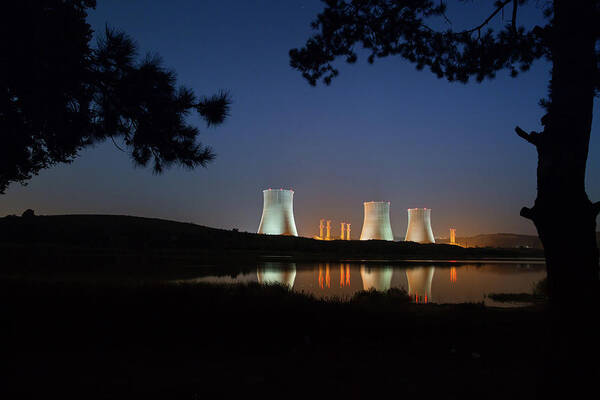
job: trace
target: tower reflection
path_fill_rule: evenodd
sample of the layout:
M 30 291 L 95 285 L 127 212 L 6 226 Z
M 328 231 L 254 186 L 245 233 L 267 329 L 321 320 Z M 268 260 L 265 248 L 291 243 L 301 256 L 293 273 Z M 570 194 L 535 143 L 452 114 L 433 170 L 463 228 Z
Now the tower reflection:
M 323 264 L 319 264 L 318 267 L 319 274 L 318 279 L 319 287 L 322 289 L 331 287 L 331 283 L 330 264 L 328 263 L 326 264 L 325 265 L 325 273 L 323 270 Z
M 264 265 L 257 268 L 257 276 L 259 284 L 278 284 L 287 286 L 291 289 L 294 284 L 296 276 L 296 263 L 265 262 Z
M 390 289 L 391 285 L 391 281 L 393 273 L 393 268 L 388 266 L 375 268 L 371 268 L 361 264 L 360 271 L 364 290 L 374 289 L 378 291 L 386 291 Z
M 350 287 L 350 264 L 340 264 L 340 287 Z
M 417 303 L 427 303 L 431 301 L 431 285 L 434 274 L 435 267 L 431 266 L 432 267 L 419 267 L 406 270 L 406 274 L 408 283 L 408 295 Z

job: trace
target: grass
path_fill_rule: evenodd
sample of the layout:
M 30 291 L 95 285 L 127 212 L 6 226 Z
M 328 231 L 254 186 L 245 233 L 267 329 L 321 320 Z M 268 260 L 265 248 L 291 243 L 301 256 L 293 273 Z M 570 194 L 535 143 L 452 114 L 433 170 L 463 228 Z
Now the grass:
M 13 279 L 0 281 L 0 301 L 8 306 L 3 314 L 2 342 L 9 345 L 14 355 L 7 388 L 12 394 L 30 398 L 61 393 L 61 397 L 110 398 L 202 398 L 277 395 L 360 398 L 386 394 L 423 397 L 466 398 L 521 398 L 533 396 L 536 381 L 535 372 L 540 359 L 540 347 L 523 341 L 519 332 L 527 331 L 530 338 L 543 334 L 543 314 L 538 307 L 510 310 L 487 308 L 480 304 L 452 305 L 414 305 L 401 290 L 360 292 L 347 302 L 334 299 L 321 300 L 288 290 L 283 286 L 186 284 L 176 285 L 125 285 L 50 283 Z
M 547 278 L 545 278 L 533 284 L 531 293 L 492 293 L 487 295 L 487 297 L 495 301 L 499 302 L 522 303 L 545 303 L 548 299 L 548 295 Z

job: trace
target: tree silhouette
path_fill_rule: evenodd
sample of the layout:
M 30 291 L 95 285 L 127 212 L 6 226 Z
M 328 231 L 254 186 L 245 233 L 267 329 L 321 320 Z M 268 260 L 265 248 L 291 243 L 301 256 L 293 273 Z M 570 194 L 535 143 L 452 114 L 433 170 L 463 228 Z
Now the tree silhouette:
M 475 22 L 473 28 L 462 31 L 432 29 L 432 22 L 446 20 L 446 1 L 415 0 L 324 0 L 326 5 L 311 26 L 318 32 L 308 40 L 303 48 L 290 50 L 291 64 L 314 86 L 320 79 L 327 85 L 339 74 L 333 63 L 339 57 L 352 64 L 358 59 L 357 47 L 361 46 L 369 53 L 368 60 L 397 55 L 415 64 L 418 69 L 428 68 L 439 77 L 452 81 L 466 82 L 471 78 L 481 81 L 487 78 L 494 78 L 497 71 L 505 69 L 514 77 L 529 69 L 534 61 L 545 57 L 552 65 L 548 97 L 540 103 L 547 110 L 541 121 L 545 129 L 541 132 L 527 132 L 517 126 L 516 134 L 537 148 L 538 157 L 537 180 L 537 198 L 533 207 L 521 209 L 521 216 L 533 220 L 545 250 L 549 291 L 556 335 L 553 344 L 564 359 L 549 364 L 555 367 L 564 361 L 566 366 L 556 368 L 563 374 L 570 374 L 571 380 L 560 377 L 564 384 L 582 381 L 576 375 L 590 377 L 572 357 L 577 352 L 588 354 L 598 349 L 592 336 L 599 331 L 585 322 L 591 317 L 583 313 L 597 310 L 600 287 L 598 262 L 599 256 L 596 240 L 596 218 L 600 209 L 600 203 L 591 203 L 585 191 L 585 175 L 594 100 L 600 89 L 598 41 L 600 37 L 600 2 L 596 0 L 558 0 L 535 3 L 548 21 L 544 26 L 523 27 L 518 20 L 519 11 L 529 0 L 504 0 L 487 3 L 491 11 L 484 20 Z M 505 9 L 511 15 L 509 22 L 497 32 L 489 28 L 489 23 L 504 13 Z
M 0 85 L 3 93 L 0 99 L 0 194 L 4 192 L 11 182 L 25 183 L 41 170 L 57 164 L 72 162 L 82 148 L 110 139 L 120 149 L 129 153 L 136 165 L 146 166 L 151 163 L 156 174 L 175 164 L 190 168 L 204 166 L 215 157 L 211 149 L 198 143 L 199 129 L 185 120 L 194 110 L 211 126 L 221 124 L 229 113 L 230 97 L 224 92 L 198 99 L 190 88 L 176 87 L 176 74 L 163 66 L 159 56 L 148 56 L 139 60 L 137 46 L 126 34 L 107 28 L 94 47 L 90 44 L 93 32 L 86 20 L 88 10 L 95 7 L 95 0 L 21 0 L 1 3 L 0 10 L 5 17 L 0 29 L 3 38 L 0 42 Z

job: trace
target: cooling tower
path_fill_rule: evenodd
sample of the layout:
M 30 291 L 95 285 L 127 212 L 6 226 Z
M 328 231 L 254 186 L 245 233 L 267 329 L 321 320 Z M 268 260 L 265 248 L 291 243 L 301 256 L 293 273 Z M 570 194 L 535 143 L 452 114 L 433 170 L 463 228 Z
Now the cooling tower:
M 406 273 L 408 284 L 408 292 L 409 296 L 419 302 L 431 302 L 431 288 L 432 280 L 434 275 L 435 267 L 419 267 L 417 268 L 407 269 Z
M 369 202 L 364 202 L 364 219 L 360 240 L 382 240 L 393 241 L 393 236 L 390 221 L 390 202 L 378 202 L 373 201 Z
M 263 211 L 258 231 L 259 234 L 285 235 L 298 236 L 295 223 L 293 211 L 293 190 L 276 189 L 263 190 Z
M 272 262 L 268 262 L 257 268 L 257 276 L 259 284 L 277 284 L 287 286 L 291 289 L 293 287 L 296 275 L 296 264 L 294 263 L 288 264 Z
M 431 218 L 430 220 L 431 209 L 423 208 L 412 208 L 408 210 L 408 225 L 405 240 L 420 243 L 435 243 L 435 241 L 431 227 Z
M 393 268 L 391 267 L 371 268 L 361 265 L 360 270 L 364 290 L 374 289 L 378 291 L 386 291 L 390 289 L 391 285 L 391 281 L 393 273 Z

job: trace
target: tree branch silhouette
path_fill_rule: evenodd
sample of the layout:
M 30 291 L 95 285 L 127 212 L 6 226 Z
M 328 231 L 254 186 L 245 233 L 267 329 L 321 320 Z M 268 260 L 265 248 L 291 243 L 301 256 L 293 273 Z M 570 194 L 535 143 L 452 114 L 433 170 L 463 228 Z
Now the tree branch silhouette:
M 536 146 L 538 145 L 540 136 L 540 133 L 535 132 L 533 131 L 530 133 L 525 132 L 524 130 L 517 126 L 516 128 L 515 126 L 515 131 L 519 137 Z
M 0 12 L 10 17 L 0 27 L 0 32 L 5 38 L 16 37 L 20 40 L 2 40 L 0 46 L 3 71 L 0 81 L 3 95 L 0 104 L 0 131 L 4 134 L 0 154 L 0 194 L 13 182 L 24 184 L 40 171 L 60 163 L 71 163 L 85 147 L 110 139 L 117 149 L 128 152 L 136 165 L 145 166 L 152 161 L 156 174 L 173 165 L 191 168 L 207 165 L 214 157 L 211 149 L 199 143 L 200 129 L 190 124 L 187 117 L 196 111 L 209 127 L 221 125 L 230 113 L 231 97 L 225 90 L 198 100 L 191 89 L 177 86 L 176 73 L 165 68 L 159 55 L 150 55 L 140 59 L 138 47 L 132 38 L 123 32 L 106 27 L 92 47 L 91 42 L 94 33 L 86 20 L 88 10 L 96 6 L 93 0 L 24 0 L 1 3 Z M 125 148 L 117 144 L 116 138 L 122 138 Z
M 545 112 L 542 132 L 527 132 L 518 126 L 514 129 L 518 136 L 537 148 L 537 196 L 533 207 L 522 207 L 520 215 L 534 222 L 545 252 L 550 298 L 552 346 L 560 350 L 549 349 L 550 359 L 546 376 L 546 390 L 539 397 L 578 397 L 571 392 L 576 389 L 580 395 L 592 390 L 599 369 L 583 367 L 600 356 L 597 324 L 588 322 L 600 303 L 600 253 L 597 242 L 596 219 L 600 211 L 600 202 L 592 203 L 586 192 L 586 171 L 594 107 L 594 97 L 600 93 L 600 0 L 555 0 L 546 2 L 540 11 L 546 22 L 544 26 L 517 26 L 518 8 L 527 4 L 528 0 L 496 0 L 494 10 L 482 23 L 469 30 L 437 32 L 427 26 L 426 22 L 435 17 L 444 18 L 447 3 L 424 0 L 325 0 L 325 8 L 311 24 L 315 32 L 302 47 L 290 50 L 290 64 L 313 86 L 320 81 L 328 85 L 340 74 L 334 63 L 338 58 L 354 64 L 359 56 L 355 49 L 360 46 L 370 53 L 367 58 L 370 64 L 377 58 L 396 56 L 416 65 L 417 70 L 427 68 L 439 78 L 466 83 L 472 78 L 479 82 L 485 79 L 493 79 L 498 71 L 507 70 L 512 78 L 528 70 L 535 61 L 544 58 L 552 64 L 548 98 L 539 102 Z M 496 31 L 489 29 L 481 31 L 512 2 L 512 21 Z

